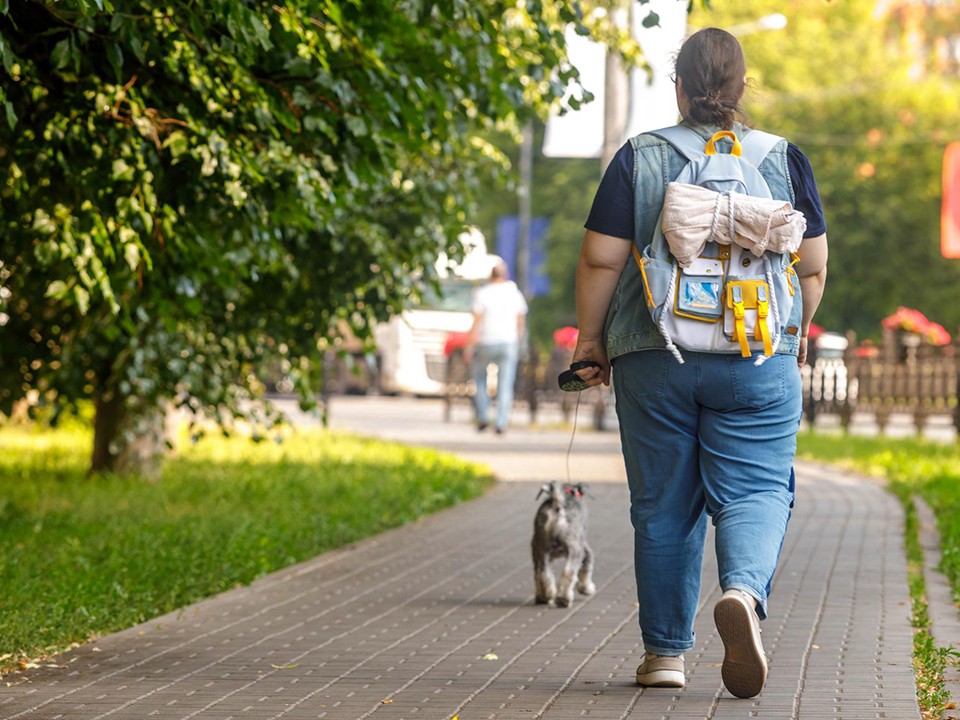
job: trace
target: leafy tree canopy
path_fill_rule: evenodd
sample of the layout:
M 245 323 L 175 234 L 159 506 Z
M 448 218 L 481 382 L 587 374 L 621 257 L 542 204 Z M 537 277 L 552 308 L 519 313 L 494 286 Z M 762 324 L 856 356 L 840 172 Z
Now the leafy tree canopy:
M 227 0 L 2 0 L 0 15 L 0 413 L 27 395 L 61 404 L 94 399 L 98 418 L 94 468 L 114 466 L 128 418 L 141 416 L 166 401 L 226 422 L 250 410 L 260 366 L 271 361 L 291 373 L 308 399 L 319 353 L 341 327 L 366 338 L 370 323 L 401 307 L 442 249 L 453 255 L 478 189 L 490 186 L 505 168 L 505 157 L 483 138 L 495 129 L 546 111 L 578 76 L 566 59 L 564 32 L 571 23 L 580 32 L 612 36 L 628 54 L 637 50 L 577 4 L 554 0 L 501 1 L 485 0 Z

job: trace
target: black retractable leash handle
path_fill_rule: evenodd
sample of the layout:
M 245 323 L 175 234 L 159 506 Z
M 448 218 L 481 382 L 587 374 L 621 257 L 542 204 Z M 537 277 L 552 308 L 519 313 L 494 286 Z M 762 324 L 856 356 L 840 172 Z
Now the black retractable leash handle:
M 602 368 L 600 364 L 592 360 L 580 360 L 572 363 L 568 369 L 560 373 L 558 377 L 558 383 L 561 390 L 568 392 L 578 392 L 577 403 L 574 412 L 574 420 L 571 436 L 566 455 L 566 466 L 568 482 L 572 482 L 570 470 L 570 457 L 576 430 L 580 399 L 579 392 L 589 387 L 586 381 L 579 377 L 575 372 L 590 367 Z
M 591 360 L 580 360 L 572 363 L 568 369 L 560 373 L 558 377 L 558 383 L 561 390 L 569 392 L 579 392 L 589 387 L 588 383 L 577 375 L 577 371 L 591 367 L 602 368 L 598 362 Z

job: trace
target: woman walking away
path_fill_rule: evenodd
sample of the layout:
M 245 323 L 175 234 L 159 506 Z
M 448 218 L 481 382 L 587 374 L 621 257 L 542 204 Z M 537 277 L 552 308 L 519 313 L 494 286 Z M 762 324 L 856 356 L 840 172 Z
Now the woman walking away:
M 721 678 L 732 695 L 751 698 L 763 690 L 768 665 L 761 642 L 760 623 L 767 615 L 770 589 L 794 498 L 793 464 L 801 412 L 801 367 L 806 359 L 809 326 L 821 299 L 826 278 L 827 238 L 821 203 L 809 161 L 796 146 L 778 137 L 757 167 L 773 198 L 790 212 L 801 211 L 806 225 L 796 235 L 798 261 L 784 272 L 791 281 L 792 311 L 778 318 L 774 341 L 764 336 L 764 357 L 751 357 L 741 326 L 731 332 L 745 350 L 707 351 L 686 349 L 677 335 L 669 343 L 647 306 L 659 289 L 648 286 L 641 260 L 657 233 L 667 185 L 678 177 L 689 161 L 675 144 L 652 132 L 632 137 L 617 153 L 602 179 L 587 222 L 575 279 L 579 340 L 573 358 L 598 364 L 577 373 L 591 384 L 609 383 L 612 370 L 631 502 L 640 626 L 646 653 L 635 677 L 641 686 L 685 686 L 683 654 L 695 646 L 694 621 L 698 605 L 707 518 L 713 522 L 721 596 L 714 606 L 714 618 L 725 649 Z M 692 131 L 706 144 L 721 131 L 747 148 L 751 131 L 739 121 L 747 67 L 738 40 L 725 31 L 708 27 L 687 38 L 676 60 L 676 93 L 685 135 Z M 731 268 L 729 243 L 712 262 L 729 274 L 756 257 L 746 254 Z M 722 290 L 720 313 L 745 301 L 727 285 Z M 753 291 L 752 308 L 767 317 L 766 289 Z M 709 300 L 709 292 L 692 299 Z

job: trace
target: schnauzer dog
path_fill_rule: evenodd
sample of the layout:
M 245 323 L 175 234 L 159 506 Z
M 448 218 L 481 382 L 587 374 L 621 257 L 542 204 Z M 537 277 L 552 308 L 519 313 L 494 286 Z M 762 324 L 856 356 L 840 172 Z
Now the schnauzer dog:
M 565 607 L 572 605 L 574 594 L 574 580 L 576 577 L 576 590 L 585 595 L 591 595 L 596 591 L 592 580 L 593 554 L 587 542 L 587 508 L 582 499 L 586 491 L 586 485 L 551 482 L 541 486 L 537 499 L 546 493 L 547 497 L 541 504 L 535 516 L 532 549 L 536 595 L 536 602 Z M 557 584 L 550 568 L 550 562 L 561 557 L 566 559 Z

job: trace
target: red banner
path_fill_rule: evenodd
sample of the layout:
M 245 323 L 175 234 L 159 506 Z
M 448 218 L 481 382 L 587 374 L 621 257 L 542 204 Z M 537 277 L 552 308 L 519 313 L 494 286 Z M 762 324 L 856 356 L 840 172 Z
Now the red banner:
M 941 215 L 941 254 L 946 258 L 960 258 L 960 142 L 953 142 L 948 145 L 944 153 L 943 166 L 943 193 Z

